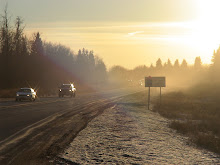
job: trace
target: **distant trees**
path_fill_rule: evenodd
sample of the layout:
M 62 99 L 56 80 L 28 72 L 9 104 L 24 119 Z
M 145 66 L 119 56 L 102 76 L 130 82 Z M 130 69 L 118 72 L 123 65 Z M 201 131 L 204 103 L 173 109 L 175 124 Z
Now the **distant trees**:
M 178 58 L 175 61 L 173 65 L 169 59 L 164 64 L 160 58 L 156 61 L 155 65 L 151 64 L 149 67 L 144 65 L 136 67 L 132 71 L 120 66 L 113 66 L 108 72 L 105 64 L 102 59 L 94 55 L 93 50 L 88 50 L 84 48 L 80 49 L 75 53 L 69 48 L 64 45 L 43 41 L 39 32 L 33 34 L 33 38 L 28 40 L 25 35 L 23 21 L 20 17 L 16 17 L 13 27 L 10 23 L 7 11 L 6 9 L 0 19 L 0 88 L 14 88 L 31 85 L 33 87 L 37 86 L 46 93 L 50 93 L 51 88 L 57 88 L 61 83 L 74 82 L 77 84 L 85 83 L 91 85 L 104 84 L 109 79 L 116 82 L 129 83 L 133 80 L 141 80 L 146 76 L 170 76 L 170 79 L 182 83 L 191 81 L 185 77 L 194 77 L 203 72 L 204 68 L 200 57 L 199 56 L 195 58 L 194 64 L 189 65 L 185 59 L 183 59 L 181 65 Z M 220 69 L 220 47 L 213 53 L 211 71 L 214 78 L 219 77 Z
M 183 69 L 185 69 L 189 66 L 188 65 L 185 59 L 183 59 L 183 60 L 180 67 Z
M 171 68 L 172 66 L 170 59 L 168 59 L 167 63 L 167 67 Z
M 198 70 L 202 68 L 202 62 L 200 57 L 197 57 L 195 58 L 194 67 L 197 71 Z
M 163 68 L 162 62 L 160 58 L 156 61 L 156 68 L 158 69 L 162 69 L 162 66 Z
M 101 83 L 106 82 L 107 78 L 107 69 L 105 63 L 98 57 L 96 57 L 95 64 L 95 73 L 94 71 L 93 75 L 95 74 L 94 78 L 95 77 L 96 79 L 94 80 L 98 83 Z
M 214 50 L 212 58 L 212 62 L 210 72 L 211 77 L 212 75 L 212 81 L 217 81 L 219 84 L 220 78 L 219 76 L 220 72 L 220 45 L 219 47 L 216 51 Z
M 24 34 L 23 32 L 24 28 L 22 19 L 19 17 L 16 18 L 15 22 L 14 27 L 11 27 L 9 20 L 8 14 L 6 10 L 5 9 L 4 16 L 3 14 L 1 18 L 0 31 L 0 55 L 7 57 L 12 56 L 18 56 L 27 55 L 28 53 L 28 47 L 27 49 L 28 44 L 27 39 Z
M 94 52 L 83 48 L 78 51 L 78 54 L 74 54 L 72 50 L 69 48 L 60 44 L 55 44 L 48 42 L 43 42 L 41 36 L 39 32 L 33 34 L 33 39 L 29 39 L 25 36 L 24 31 L 23 20 L 19 17 L 16 18 L 14 26 L 11 26 L 9 20 L 7 11 L 6 9 L 0 20 L 0 89 L 5 88 L 14 88 L 27 86 L 38 87 L 40 88 L 41 93 L 50 93 L 52 88 L 58 89 L 56 88 L 62 83 L 74 82 L 77 84 L 86 83 L 87 85 L 91 85 L 99 83 L 104 83 L 107 79 L 107 70 L 105 64 L 102 59 L 94 55 Z
M 7 56 L 10 55 L 12 47 L 11 45 L 12 43 L 12 36 L 11 29 L 9 24 L 9 20 L 7 10 L 5 10 L 4 13 L 4 15 L 2 15 L 1 28 L 0 38 L 1 44 L 0 43 L 1 49 L 1 53 L 3 56 Z
M 1 88 L 6 88 L 11 86 L 16 83 L 12 82 L 17 79 L 16 78 L 20 77 L 21 78 L 22 77 L 19 73 L 15 74 L 15 70 L 16 71 L 18 72 L 20 68 L 18 63 L 22 60 L 21 55 L 23 54 L 27 55 L 28 53 L 27 45 L 23 45 L 27 43 L 26 38 L 23 33 L 23 27 L 22 23 L 23 23 L 20 17 L 17 17 L 13 28 L 10 24 L 10 23 L 7 11 L 5 8 L 4 14 L 1 16 L 0 25 L 0 74 L 1 78 L 0 85 Z
M 219 47 L 216 51 L 214 50 L 212 58 L 212 66 L 214 70 L 218 70 L 219 72 L 220 66 L 220 45 Z
M 167 62 L 164 63 L 164 69 L 167 70 L 171 70 L 172 68 L 173 67 L 171 62 L 169 58 L 167 61 Z
M 121 66 L 117 66 L 119 65 L 115 66 L 114 66 L 110 69 L 109 74 L 109 79 L 114 83 L 127 83 L 130 78 L 130 74 L 131 75 L 129 70 Z
M 144 66 L 146 65 L 136 67 L 132 70 L 129 70 L 119 66 L 115 66 L 110 69 L 109 74 L 109 79 L 128 84 L 132 81 L 137 83 L 138 82 L 143 82 L 145 77 L 150 75 L 151 76 L 166 76 L 167 78 L 167 83 L 174 85 L 180 85 L 185 86 L 186 84 L 191 85 L 196 82 L 191 80 L 195 79 L 199 81 L 206 75 L 207 71 L 207 67 L 204 67 L 201 62 L 201 58 L 196 56 L 194 64 L 188 64 L 185 58 L 182 61 L 180 65 L 179 60 L 180 59 L 176 59 L 172 65 L 170 58 L 163 64 L 162 60 L 160 58 L 156 61 L 155 66 L 152 64 L 149 66 Z M 198 63 L 202 65 L 200 65 L 196 64 Z M 198 65 L 199 67 L 194 67 Z M 220 52 L 219 50 L 219 54 L 220 56 Z
M 14 48 L 13 53 L 14 51 L 14 55 L 18 56 L 22 56 L 23 54 L 27 55 L 27 44 L 26 40 L 27 40 L 23 33 L 24 28 L 23 24 L 23 20 L 19 17 L 17 17 L 15 23 L 15 29 L 16 27 L 15 32 L 13 38 L 13 42 L 14 42 L 13 44 Z
M 92 83 L 98 83 L 99 81 L 104 82 L 102 81 L 107 80 L 106 76 L 107 74 L 107 70 L 105 65 L 102 59 L 99 58 L 94 55 L 93 51 L 88 51 L 87 49 L 83 48 L 81 51 L 81 49 L 79 50 L 77 55 L 76 56 L 76 60 L 75 62 L 76 66 L 75 68 L 78 73 L 76 73 L 81 80 Z
M 42 56 L 44 53 L 43 44 L 42 40 L 40 36 L 40 33 L 38 32 L 34 34 L 34 40 L 32 42 L 31 46 L 31 50 L 30 55 L 37 56 Z
M 172 66 L 176 69 L 179 69 L 180 66 L 179 61 L 177 58 L 174 63 L 174 66 Z

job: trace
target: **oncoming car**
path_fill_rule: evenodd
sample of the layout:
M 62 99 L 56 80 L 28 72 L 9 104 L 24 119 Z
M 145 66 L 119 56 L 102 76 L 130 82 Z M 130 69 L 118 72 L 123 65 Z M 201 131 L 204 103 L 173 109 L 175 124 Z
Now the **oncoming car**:
M 36 97 L 36 91 L 35 93 L 34 89 L 30 88 L 20 88 L 20 89 L 16 94 L 16 101 L 26 100 L 35 101 Z
M 65 95 L 72 96 L 70 97 L 75 97 L 76 93 L 76 89 L 73 84 L 62 84 L 59 90 L 59 97 L 63 97 Z

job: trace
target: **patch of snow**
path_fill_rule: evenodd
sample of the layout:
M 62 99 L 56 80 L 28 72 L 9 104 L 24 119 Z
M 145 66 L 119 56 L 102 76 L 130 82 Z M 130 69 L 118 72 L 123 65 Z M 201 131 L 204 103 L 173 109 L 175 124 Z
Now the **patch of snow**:
M 145 106 L 132 106 L 132 104 L 126 102 L 118 104 L 112 108 L 105 110 L 103 114 L 92 120 L 84 130 L 82 130 L 66 150 L 60 157 L 74 163 L 85 164 L 220 164 L 220 157 L 214 153 L 198 149 L 188 144 L 187 137 L 184 137 L 168 127 L 169 121 L 158 114 L 148 110 Z

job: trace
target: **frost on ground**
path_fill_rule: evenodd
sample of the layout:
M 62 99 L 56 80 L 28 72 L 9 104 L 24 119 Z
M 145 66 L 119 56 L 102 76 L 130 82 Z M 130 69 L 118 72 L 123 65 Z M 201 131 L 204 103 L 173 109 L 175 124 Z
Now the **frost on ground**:
M 169 121 L 158 114 L 145 109 L 147 109 L 145 104 L 138 103 L 133 100 L 121 100 L 112 108 L 108 109 L 101 115 L 96 118 L 88 124 L 87 128 L 80 132 L 63 155 L 59 156 L 69 162 L 84 164 L 220 164 L 220 157 L 214 153 L 199 149 L 188 144 L 187 138 L 180 135 L 168 127 Z

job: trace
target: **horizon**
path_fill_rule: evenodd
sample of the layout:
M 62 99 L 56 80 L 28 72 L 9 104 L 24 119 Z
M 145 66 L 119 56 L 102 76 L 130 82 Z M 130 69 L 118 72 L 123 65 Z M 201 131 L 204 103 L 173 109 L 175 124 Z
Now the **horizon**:
M 140 0 L 138 4 L 130 0 L 128 1 L 122 0 L 118 2 L 113 1 L 105 2 L 98 0 L 92 2 L 85 0 L 80 2 L 68 1 L 62 3 L 57 0 L 53 1 L 53 7 L 50 1 L 30 2 L 26 0 L 22 0 L 18 2 L 11 0 L 0 0 L 1 12 L 2 13 L 6 4 L 8 4 L 9 15 L 12 15 L 11 23 L 16 16 L 21 16 L 24 20 L 25 28 L 25 32 L 29 37 L 35 32 L 39 31 L 43 40 L 54 43 L 59 43 L 69 47 L 76 53 L 79 49 L 84 48 L 89 50 L 93 50 L 95 54 L 102 58 L 108 68 L 115 65 L 119 65 L 129 69 L 142 65 L 151 66 L 149 65 L 154 64 L 159 57 L 165 63 L 169 58 L 173 64 L 177 58 L 180 62 L 184 59 L 190 64 L 194 63 L 195 57 L 200 56 L 203 64 L 210 64 L 213 53 L 219 46 L 220 42 L 220 32 L 218 32 L 220 25 L 215 21 L 217 16 L 217 11 L 215 11 L 219 3 L 217 0 L 207 1 L 189 0 L 176 2 L 173 0 L 169 0 L 165 3 L 161 0 L 157 3 L 151 0 Z M 85 6 L 85 12 L 75 7 L 73 8 L 70 6 Z

